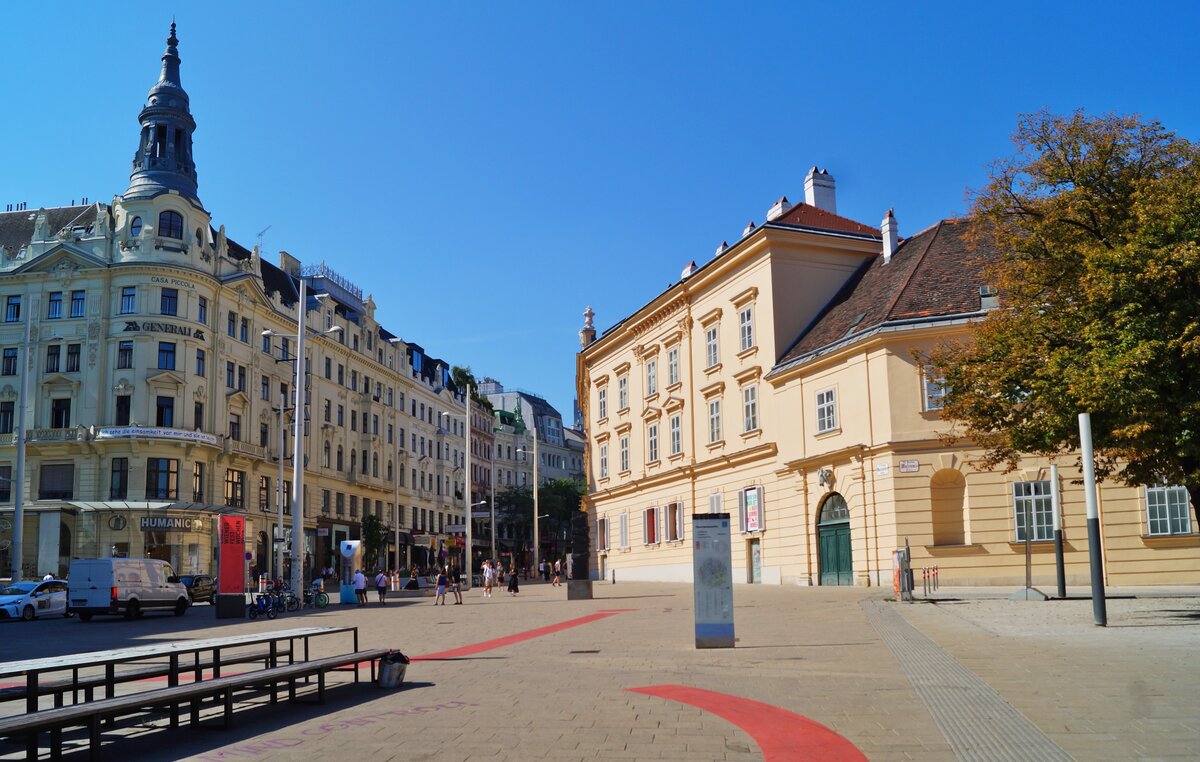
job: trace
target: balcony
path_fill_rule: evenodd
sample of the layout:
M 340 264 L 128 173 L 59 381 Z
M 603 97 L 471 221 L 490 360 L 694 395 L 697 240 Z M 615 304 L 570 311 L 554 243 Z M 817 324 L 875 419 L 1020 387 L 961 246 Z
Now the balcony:
M 264 458 L 265 454 L 265 448 L 257 445 L 232 439 L 226 440 L 227 447 L 227 451 L 260 459 Z
M 118 439 L 145 439 L 168 440 L 203 444 L 215 447 L 219 445 L 217 436 L 199 431 L 162 427 L 127 426 L 123 427 L 103 427 L 96 429 L 95 440 Z
M 87 436 L 87 429 L 79 427 L 69 428 L 41 428 L 28 430 L 26 434 L 26 443 L 40 443 L 85 441 Z
M 15 433 L 8 433 L 6 434 L 0 434 L 0 446 L 10 446 L 16 444 L 17 438 Z

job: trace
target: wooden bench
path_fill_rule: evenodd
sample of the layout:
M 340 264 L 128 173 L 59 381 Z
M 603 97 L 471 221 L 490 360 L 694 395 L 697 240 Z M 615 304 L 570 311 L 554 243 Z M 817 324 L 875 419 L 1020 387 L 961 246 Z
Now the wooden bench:
M 71 727 L 88 727 L 90 760 L 101 759 L 100 729 L 104 720 L 137 713 L 149 708 L 169 706 L 174 726 L 180 704 L 190 703 L 190 725 L 199 727 L 200 700 L 211 697 L 220 697 L 224 702 L 223 725 L 226 729 L 232 725 L 234 691 L 269 686 L 274 702 L 276 686 L 284 682 L 288 683 L 290 701 L 296 701 L 297 681 L 315 676 L 318 684 L 317 703 L 324 703 L 325 675 L 332 671 L 354 669 L 357 682 L 357 665 L 362 662 L 371 663 L 371 679 L 375 680 L 375 662 L 387 653 L 387 649 L 372 649 L 338 656 L 300 662 L 213 679 L 31 713 L 0 719 L 0 737 L 29 736 L 27 759 L 38 760 L 36 733 L 51 731 L 51 750 L 54 759 L 62 758 L 62 730 Z
M 64 678 L 47 682 L 39 682 L 37 689 L 38 696 L 54 695 L 55 707 L 64 706 L 64 694 L 72 693 L 74 703 L 78 703 L 78 692 L 82 690 L 86 701 L 92 702 L 96 688 L 105 687 L 108 683 L 106 673 L 82 676 L 71 679 Z M 277 660 L 286 657 L 291 661 L 291 651 L 287 649 L 277 650 L 273 656 L 268 648 L 251 652 L 221 656 L 220 666 L 262 661 L 267 669 L 273 657 Z M 148 666 L 115 673 L 113 683 L 125 683 L 171 675 L 171 666 L 166 664 Z M 201 673 L 212 669 L 217 662 L 210 656 L 179 667 L 179 672 L 192 672 L 199 678 Z M 23 699 L 27 696 L 27 686 L 21 685 L 0 688 L 0 702 Z

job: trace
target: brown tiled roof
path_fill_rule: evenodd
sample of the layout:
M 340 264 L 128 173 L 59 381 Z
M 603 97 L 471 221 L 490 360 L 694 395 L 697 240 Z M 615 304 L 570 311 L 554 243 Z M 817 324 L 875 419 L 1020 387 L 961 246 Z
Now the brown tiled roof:
M 769 224 L 790 225 L 832 231 L 871 235 L 877 237 L 881 236 L 879 228 L 863 224 L 802 202 L 797 204 L 779 218 L 770 221 Z
M 984 285 L 983 268 L 997 257 L 993 249 L 973 248 L 966 239 L 970 220 L 954 219 L 943 221 L 903 242 L 888 263 L 884 264 L 882 254 L 863 264 L 778 361 L 780 366 L 852 336 L 891 322 L 972 313 L 981 310 L 979 287 Z

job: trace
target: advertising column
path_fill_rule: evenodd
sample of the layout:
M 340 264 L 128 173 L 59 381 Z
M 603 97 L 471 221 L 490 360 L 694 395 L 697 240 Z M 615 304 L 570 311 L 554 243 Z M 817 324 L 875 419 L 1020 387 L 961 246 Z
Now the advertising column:
M 713 648 L 734 647 L 734 634 L 732 580 L 732 565 L 729 514 L 698 514 L 693 516 L 693 528 L 694 548 L 693 553 L 695 628 L 695 648 Z
M 245 613 L 245 565 L 246 561 L 245 544 L 245 517 L 238 515 L 221 515 L 219 523 L 219 554 L 217 602 L 217 618 L 242 618 Z

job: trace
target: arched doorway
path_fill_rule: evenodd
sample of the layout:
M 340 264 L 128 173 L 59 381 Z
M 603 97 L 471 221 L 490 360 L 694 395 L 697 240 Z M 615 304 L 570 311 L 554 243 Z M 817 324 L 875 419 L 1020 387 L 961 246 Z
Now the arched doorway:
M 843 497 L 838 493 L 832 493 L 825 498 L 821 505 L 818 522 L 819 578 L 821 585 L 853 585 L 853 580 L 850 530 L 848 505 Z

